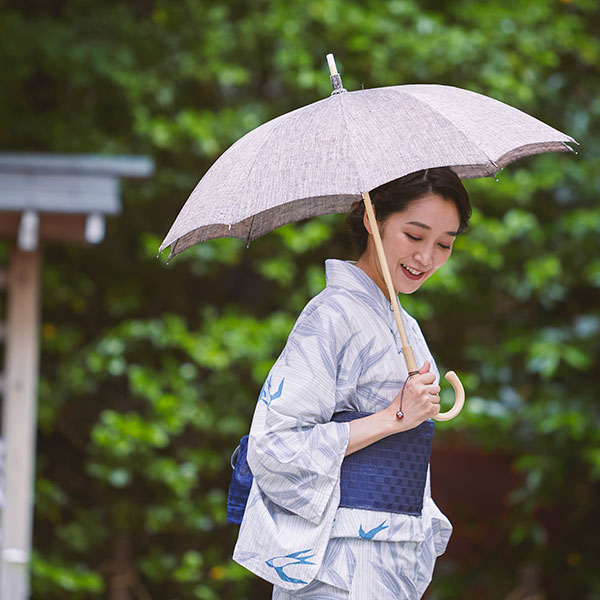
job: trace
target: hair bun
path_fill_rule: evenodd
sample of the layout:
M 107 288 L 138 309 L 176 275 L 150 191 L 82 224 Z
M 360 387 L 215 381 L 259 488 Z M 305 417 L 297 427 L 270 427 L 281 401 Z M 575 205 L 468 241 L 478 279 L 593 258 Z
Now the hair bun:
M 437 194 L 448 200 L 454 201 L 459 213 L 460 222 L 458 233 L 461 233 L 467 229 L 471 213 L 471 209 L 468 194 L 461 181 L 454 171 L 448 167 L 439 167 L 422 170 L 412 173 L 384 184 L 370 191 L 370 196 L 378 223 L 383 223 L 391 214 L 405 211 L 413 201 L 426 194 L 431 193 Z M 346 223 L 350 231 L 350 238 L 361 254 L 366 250 L 369 235 L 364 225 L 364 204 L 362 200 L 353 203 L 351 210 L 346 219 Z

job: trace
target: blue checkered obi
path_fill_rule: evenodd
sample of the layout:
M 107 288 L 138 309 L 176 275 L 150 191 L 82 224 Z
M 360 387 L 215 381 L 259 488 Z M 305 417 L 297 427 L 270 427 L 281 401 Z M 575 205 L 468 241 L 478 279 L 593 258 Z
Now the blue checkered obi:
M 341 495 L 339 507 L 364 509 L 413 515 L 421 515 L 434 429 L 434 422 L 430 420 L 413 429 L 389 436 L 345 457 L 342 463 L 340 485 Z M 227 522 L 235 524 L 241 523 L 253 479 L 246 457 L 247 452 L 248 436 L 244 436 L 232 457 L 233 472 L 227 500 Z M 368 412 L 344 411 L 333 415 L 332 421 L 346 422 L 373 414 Z
M 434 431 L 434 422 L 429 420 L 412 429 L 389 436 L 345 457 L 342 464 L 340 486 L 341 492 L 340 507 L 357 508 L 421 516 L 425 487 Z M 334 414 L 332 421 L 345 422 L 373 414 L 366 412 L 349 411 Z

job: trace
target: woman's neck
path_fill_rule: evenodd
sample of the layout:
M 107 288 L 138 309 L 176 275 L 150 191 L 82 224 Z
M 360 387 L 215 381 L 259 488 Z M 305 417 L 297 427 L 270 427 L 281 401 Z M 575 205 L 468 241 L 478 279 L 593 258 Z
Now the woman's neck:
M 388 292 L 376 252 L 372 251 L 372 248 L 367 247 L 356 263 L 356 266 L 360 268 L 373 280 L 380 289 L 388 301 L 390 301 Z

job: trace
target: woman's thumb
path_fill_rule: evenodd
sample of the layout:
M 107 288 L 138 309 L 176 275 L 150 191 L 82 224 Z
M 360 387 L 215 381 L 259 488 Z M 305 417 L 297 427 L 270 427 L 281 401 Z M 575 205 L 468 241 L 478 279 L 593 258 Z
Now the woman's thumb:
M 426 361 L 419 370 L 419 374 L 424 374 L 430 371 L 430 365 L 429 361 Z

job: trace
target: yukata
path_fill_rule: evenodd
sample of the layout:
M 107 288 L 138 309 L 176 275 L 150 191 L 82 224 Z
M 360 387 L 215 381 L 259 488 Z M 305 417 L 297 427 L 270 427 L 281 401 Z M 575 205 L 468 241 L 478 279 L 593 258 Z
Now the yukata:
M 428 472 L 421 516 L 351 508 L 340 508 L 340 471 L 349 439 L 349 423 L 332 422 L 332 414 L 342 411 L 376 412 L 387 407 L 400 391 L 408 375 L 390 302 L 371 278 L 353 263 L 330 259 L 326 263 L 326 288 L 308 303 L 297 320 L 284 349 L 269 374 L 259 396 L 250 431 L 247 460 L 254 477 L 233 558 L 243 566 L 274 585 L 273 599 L 339 599 L 418 600 L 430 582 L 436 557 L 444 552 L 453 527 L 432 500 Z M 403 310 L 405 329 L 419 366 L 429 360 L 439 382 L 439 374 L 417 322 Z

